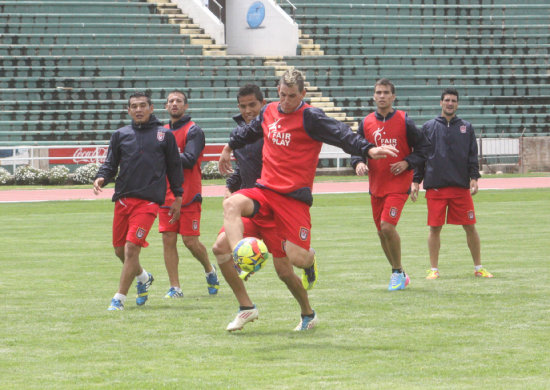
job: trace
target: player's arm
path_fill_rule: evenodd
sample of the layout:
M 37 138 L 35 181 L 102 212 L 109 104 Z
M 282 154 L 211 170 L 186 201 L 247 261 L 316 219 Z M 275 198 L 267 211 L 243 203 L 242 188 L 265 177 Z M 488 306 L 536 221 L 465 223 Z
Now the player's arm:
M 368 173 L 368 169 L 367 160 L 363 156 L 359 155 L 351 155 L 350 163 L 358 176 L 363 176 Z M 357 133 L 359 136 L 365 138 L 364 134 L 363 121 L 360 121 Z
M 175 196 L 175 200 L 171 206 L 169 213 L 172 217 L 171 221 L 175 221 L 179 219 L 180 211 L 182 200 L 183 190 L 182 186 L 184 181 L 180 155 L 175 138 L 172 132 L 165 132 L 165 138 L 166 146 L 165 150 L 166 174 L 170 185 L 170 189 Z
M 470 139 L 468 159 L 468 170 L 471 181 L 475 179 L 475 184 L 477 189 L 477 181 L 481 176 L 479 172 L 478 148 L 475 133 L 473 126 L 469 123 Z M 472 190 L 472 182 L 470 187 Z
M 397 156 L 397 148 L 388 145 L 378 147 L 370 143 L 364 138 L 353 132 L 349 126 L 325 115 L 321 109 L 315 108 L 309 108 L 304 111 L 304 128 L 310 137 L 318 141 L 339 147 L 345 152 L 354 155 L 359 155 L 366 159 L 367 158 L 377 159 L 384 158 L 388 156 Z
M 97 174 L 93 184 L 93 190 L 96 195 L 101 192 L 103 187 L 109 183 L 117 174 L 118 168 L 120 162 L 119 143 L 119 134 L 120 133 L 116 132 L 112 134 L 110 141 L 106 158 L 104 162 L 100 167 Z
M 205 145 L 205 136 L 203 131 L 198 125 L 193 125 L 189 130 L 186 141 L 185 147 L 182 153 L 180 154 L 181 162 L 183 169 L 189 169 L 193 167 L 198 161 L 201 154 L 204 149 Z

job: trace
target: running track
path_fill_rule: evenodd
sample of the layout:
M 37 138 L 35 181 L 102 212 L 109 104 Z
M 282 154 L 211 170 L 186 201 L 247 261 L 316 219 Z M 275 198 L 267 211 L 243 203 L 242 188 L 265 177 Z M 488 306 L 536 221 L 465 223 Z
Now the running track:
M 93 194 L 92 188 L 90 184 L 90 189 L 55 189 L 33 190 L 0 190 L 0 203 L 17 202 L 35 202 L 61 200 L 82 200 L 111 199 L 113 192 L 113 188 L 104 189 L 102 193 L 97 196 Z M 480 179 L 479 186 L 481 190 L 492 189 L 514 189 L 537 188 L 550 188 L 550 177 L 522 177 L 518 178 L 496 178 Z M 347 193 L 361 193 L 368 192 L 368 182 L 364 181 L 362 182 L 331 182 L 315 183 L 313 189 L 314 194 Z M 214 196 L 223 196 L 224 190 L 224 186 L 203 186 L 203 196 L 209 197 Z

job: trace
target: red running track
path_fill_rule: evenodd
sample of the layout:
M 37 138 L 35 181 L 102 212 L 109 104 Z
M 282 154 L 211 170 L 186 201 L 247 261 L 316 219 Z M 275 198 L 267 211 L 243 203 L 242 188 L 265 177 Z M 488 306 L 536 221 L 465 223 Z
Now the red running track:
M 0 203 L 15 202 L 34 202 L 49 201 L 111 199 L 113 192 L 113 188 L 106 188 L 99 196 L 94 195 L 90 185 L 90 189 L 52 189 L 30 190 L 0 190 Z M 514 189 L 537 188 L 550 188 L 550 176 L 547 177 L 494 178 L 482 179 L 478 183 L 481 190 L 492 189 Z M 359 193 L 368 192 L 368 181 L 361 181 L 359 182 L 329 182 L 315 183 L 313 189 L 314 194 L 347 193 Z M 209 197 L 214 196 L 223 196 L 225 186 L 203 186 L 203 196 Z

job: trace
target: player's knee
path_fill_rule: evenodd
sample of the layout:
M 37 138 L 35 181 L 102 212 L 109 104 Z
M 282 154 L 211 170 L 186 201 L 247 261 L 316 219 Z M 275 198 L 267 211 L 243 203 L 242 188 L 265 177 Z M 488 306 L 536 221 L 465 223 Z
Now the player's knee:
M 182 240 L 187 249 L 191 249 L 189 250 L 199 249 L 200 245 L 200 243 L 198 239 L 198 236 L 182 236 Z

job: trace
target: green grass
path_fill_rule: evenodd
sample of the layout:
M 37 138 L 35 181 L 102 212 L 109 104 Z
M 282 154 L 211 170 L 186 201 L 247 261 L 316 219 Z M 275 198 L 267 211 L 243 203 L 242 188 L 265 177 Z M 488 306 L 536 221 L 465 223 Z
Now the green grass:
M 313 245 L 318 253 L 321 280 L 310 295 L 321 321 L 319 327 L 309 333 L 292 332 L 299 319 L 299 308 L 282 283 L 278 280 L 271 264 L 247 281 L 249 292 L 260 309 L 260 319 L 239 332 L 228 334 L 224 328 L 237 312 L 236 301 L 223 280 L 218 297 L 209 297 L 201 266 L 180 246 L 180 276 L 186 298 L 171 302 L 161 299 L 169 285 L 162 260 L 161 241 L 155 227 L 148 240 L 152 244 L 141 253 L 142 264 L 156 276 L 148 303 L 139 309 L 130 298 L 125 312 L 106 312 L 106 308 L 117 287 L 121 267 L 110 246 L 112 202 L 97 201 L 0 204 L 2 248 L 0 252 L 0 297 L 2 304 L 0 324 L 0 389 L 379 389 L 474 389 L 547 388 L 550 383 L 548 249 L 550 233 L 550 190 L 511 190 L 507 191 L 482 191 L 475 198 L 484 265 L 496 276 L 490 280 L 476 280 L 462 227 L 448 226 L 443 229 L 439 280 L 427 281 L 426 208 L 424 199 L 407 205 L 398 227 L 402 240 L 404 265 L 413 280 L 406 290 L 392 293 L 386 291 L 390 270 L 381 250 L 371 218 L 368 195 L 362 194 L 316 196 L 313 209 Z M 221 225 L 221 198 L 206 198 L 203 206 L 202 241 L 210 247 Z

